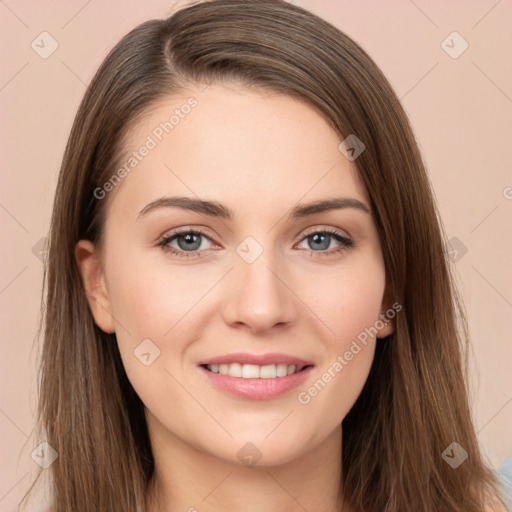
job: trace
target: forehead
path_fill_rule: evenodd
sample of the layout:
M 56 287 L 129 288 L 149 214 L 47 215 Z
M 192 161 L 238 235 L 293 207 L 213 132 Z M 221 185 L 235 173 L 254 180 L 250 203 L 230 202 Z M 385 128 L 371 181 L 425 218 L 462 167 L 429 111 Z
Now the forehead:
M 212 84 L 190 89 L 162 100 L 132 126 L 125 140 L 126 151 L 122 156 L 119 168 L 124 167 L 123 176 L 110 197 L 111 202 L 136 208 L 165 195 L 187 195 L 220 199 L 234 210 L 241 209 L 267 211 L 271 208 L 291 206 L 300 200 L 309 201 L 328 196 L 346 195 L 368 202 L 368 196 L 355 164 L 347 159 L 338 149 L 341 139 L 324 118 L 315 110 L 304 102 L 280 93 L 251 89 L 235 84 Z

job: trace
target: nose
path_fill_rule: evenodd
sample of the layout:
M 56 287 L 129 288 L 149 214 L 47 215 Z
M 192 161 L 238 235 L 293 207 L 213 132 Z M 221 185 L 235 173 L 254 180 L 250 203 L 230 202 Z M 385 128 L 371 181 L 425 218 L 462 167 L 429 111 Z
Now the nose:
M 228 325 L 248 330 L 253 334 L 265 333 L 273 328 L 283 328 L 293 323 L 297 317 L 297 306 L 293 288 L 288 281 L 290 281 L 289 274 L 276 265 L 274 260 L 270 261 L 263 254 L 255 261 L 249 264 L 241 258 L 236 257 L 233 270 L 230 274 L 226 287 L 228 291 L 223 306 L 223 317 Z

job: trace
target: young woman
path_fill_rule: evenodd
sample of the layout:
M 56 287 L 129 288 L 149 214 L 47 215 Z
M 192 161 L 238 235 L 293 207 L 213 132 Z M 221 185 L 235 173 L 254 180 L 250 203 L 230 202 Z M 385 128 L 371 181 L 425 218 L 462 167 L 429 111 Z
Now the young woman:
M 445 254 L 445 239 L 422 160 L 407 119 L 391 86 L 368 55 L 353 41 L 330 24 L 303 9 L 280 0 L 215 0 L 186 7 L 167 19 L 145 22 L 124 37 L 101 65 L 79 108 L 64 157 L 55 198 L 45 282 L 46 299 L 39 416 L 42 435 L 58 456 L 46 471 L 51 476 L 52 512 L 148 512 L 169 511 L 476 512 L 501 509 L 495 477 L 480 453 L 468 403 L 464 357 L 467 329 Z

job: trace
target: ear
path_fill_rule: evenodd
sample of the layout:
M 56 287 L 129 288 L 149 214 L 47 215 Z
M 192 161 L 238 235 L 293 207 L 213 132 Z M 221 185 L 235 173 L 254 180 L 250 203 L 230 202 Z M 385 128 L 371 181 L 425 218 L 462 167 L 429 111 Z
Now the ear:
M 401 305 L 397 303 L 392 304 L 391 295 L 389 292 L 387 285 L 383 300 L 379 318 L 376 322 L 376 326 L 378 330 L 377 338 L 385 338 L 394 332 L 395 328 L 395 321 L 394 319 L 398 311 L 402 309 Z
M 111 333 L 115 332 L 115 325 L 103 271 L 98 251 L 92 242 L 85 240 L 80 240 L 75 247 L 75 257 L 82 279 L 88 302 L 96 324 L 106 333 Z

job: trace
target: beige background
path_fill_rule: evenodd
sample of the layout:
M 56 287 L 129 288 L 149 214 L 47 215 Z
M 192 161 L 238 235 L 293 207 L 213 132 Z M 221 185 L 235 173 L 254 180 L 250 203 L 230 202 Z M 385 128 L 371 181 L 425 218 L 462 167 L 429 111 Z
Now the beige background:
M 338 0 L 294 0 L 343 29 L 367 50 L 390 80 L 409 115 L 433 183 L 448 237 L 467 250 L 455 265 L 467 307 L 474 350 L 473 397 L 475 421 L 483 450 L 496 468 L 512 453 L 512 411 L 510 321 L 512 314 L 512 277 L 510 272 L 512 199 L 512 66 L 512 2 L 508 0 L 451 1 L 397 0 L 382 2 Z M 38 244 L 48 230 L 54 188 L 62 154 L 79 101 L 101 60 L 122 35 L 144 20 L 166 16 L 173 8 L 173 1 L 62 1 L 47 2 L 0 0 L 2 64 L 0 71 L 1 152 L 0 225 L 2 236 L 2 262 L 0 268 L 1 361 L 0 388 L 0 512 L 14 510 L 15 503 L 37 467 L 30 454 L 40 441 L 32 435 L 35 404 L 35 340 L 42 280 L 42 264 L 36 255 Z M 59 43 L 56 51 L 44 60 L 30 45 L 45 30 Z M 463 48 L 464 40 L 470 45 L 458 58 L 450 57 Z

